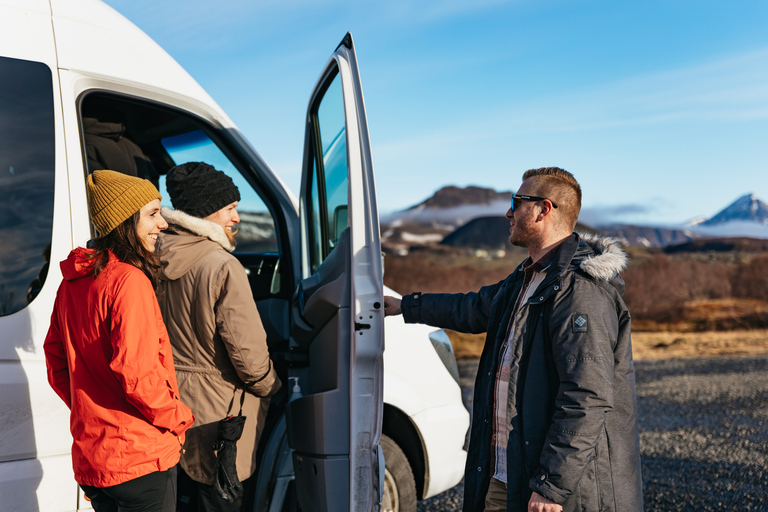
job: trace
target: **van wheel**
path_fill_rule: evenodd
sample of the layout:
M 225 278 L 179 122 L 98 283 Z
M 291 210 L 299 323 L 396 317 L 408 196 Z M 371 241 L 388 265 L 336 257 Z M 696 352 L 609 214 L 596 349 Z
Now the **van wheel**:
M 382 434 L 381 445 L 385 459 L 385 485 L 382 503 L 381 512 L 415 512 L 417 499 L 415 481 L 409 461 L 400 447 L 388 436 Z

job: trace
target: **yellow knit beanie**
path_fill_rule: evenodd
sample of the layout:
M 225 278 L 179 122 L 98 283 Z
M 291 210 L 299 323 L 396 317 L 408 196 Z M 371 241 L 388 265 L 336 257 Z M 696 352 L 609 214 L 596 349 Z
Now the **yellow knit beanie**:
M 161 199 L 161 195 L 150 181 L 110 170 L 97 170 L 87 177 L 87 192 L 89 212 L 94 225 L 98 231 L 100 236 L 105 236 L 115 228 L 154 199 Z

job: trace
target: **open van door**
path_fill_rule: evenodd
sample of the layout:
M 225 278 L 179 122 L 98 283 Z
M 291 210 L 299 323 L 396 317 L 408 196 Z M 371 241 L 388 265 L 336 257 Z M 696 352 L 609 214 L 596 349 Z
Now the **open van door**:
M 292 364 L 289 373 L 291 394 L 287 408 L 288 444 L 294 451 L 295 491 L 301 511 L 371 511 L 379 509 L 385 464 L 380 447 L 383 406 L 382 382 L 383 314 L 382 267 L 378 217 L 367 123 L 356 58 L 351 35 L 347 34 L 326 65 L 310 99 L 307 116 L 300 205 L 302 275 L 293 299 L 290 347 Z

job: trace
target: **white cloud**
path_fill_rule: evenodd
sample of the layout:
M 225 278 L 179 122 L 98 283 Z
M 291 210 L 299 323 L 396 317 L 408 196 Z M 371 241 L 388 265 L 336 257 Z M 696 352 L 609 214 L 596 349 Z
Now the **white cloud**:
M 528 129 L 532 126 L 550 130 L 577 130 L 662 124 L 686 121 L 721 121 L 734 122 L 768 118 L 768 48 L 755 52 L 727 57 L 704 64 L 683 69 L 632 77 L 586 90 L 521 102 L 522 108 L 515 105 L 507 106 L 505 119 L 516 119 L 515 125 Z
M 481 140 L 496 140 L 522 133 L 543 132 L 577 131 L 666 124 L 687 121 L 729 121 L 734 122 L 768 118 L 768 48 L 761 51 L 720 60 L 691 68 L 636 77 L 581 91 L 532 99 L 519 99 L 518 103 L 491 106 L 492 110 L 462 116 L 460 124 L 418 134 L 404 133 L 402 139 L 389 141 L 377 147 L 382 157 L 389 153 L 401 156 L 430 150 L 435 151 Z

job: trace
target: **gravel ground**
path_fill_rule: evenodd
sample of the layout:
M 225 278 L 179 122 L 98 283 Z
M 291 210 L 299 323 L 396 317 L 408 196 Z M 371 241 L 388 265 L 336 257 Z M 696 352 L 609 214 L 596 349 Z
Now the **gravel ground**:
M 768 356 L 757 356 L 638 361 L 636 366 L 645 511 L 768 511 Z M 418 512 L 437 512 L 460 511 L 463 500 L 463 482 L 456 487 L 431 499 L 419 502 Z M 471 394 L 477 366 L 477 360 L 460 360 L 459 365 L 463 398 L 471 411 Z

